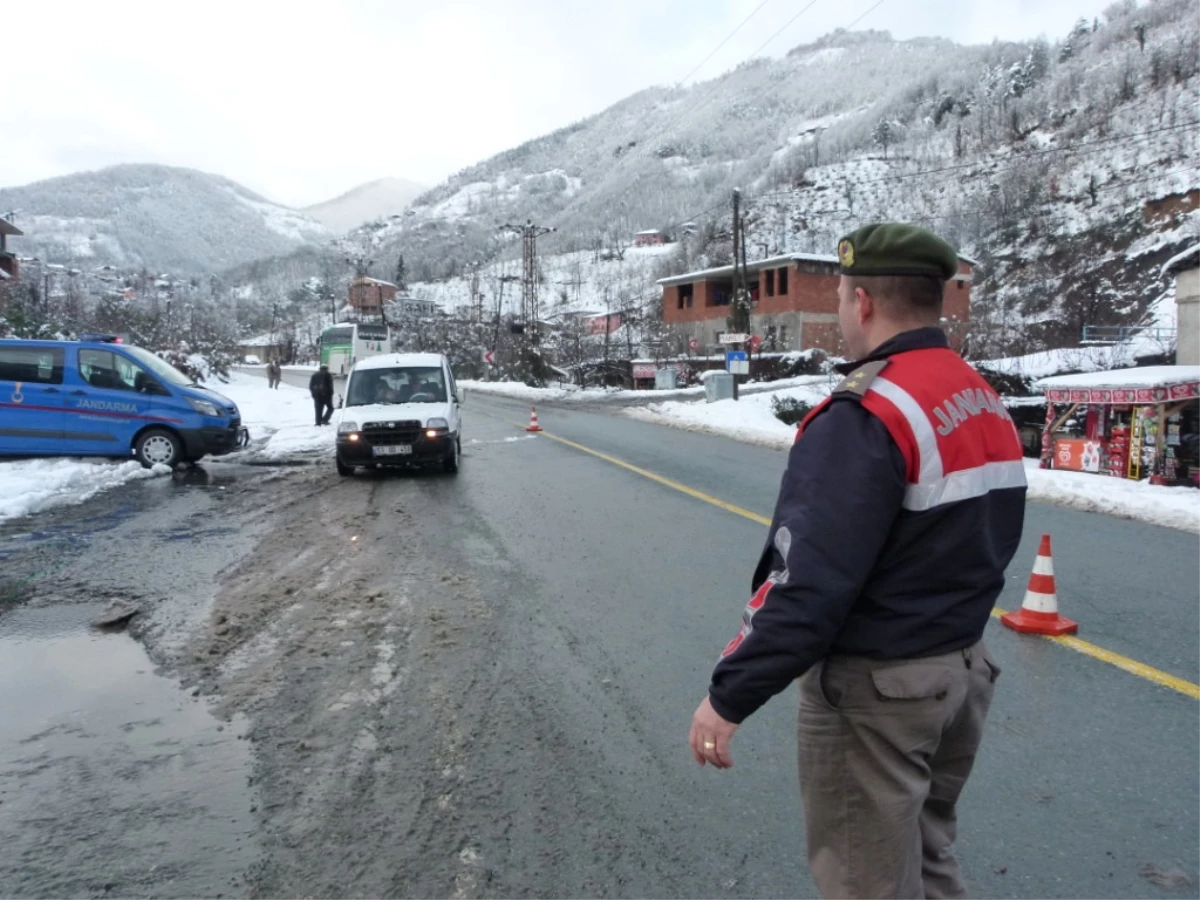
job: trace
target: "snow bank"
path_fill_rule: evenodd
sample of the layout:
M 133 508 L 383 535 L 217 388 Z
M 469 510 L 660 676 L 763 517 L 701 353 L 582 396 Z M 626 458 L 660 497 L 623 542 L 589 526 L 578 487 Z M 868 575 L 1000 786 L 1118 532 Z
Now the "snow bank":
M 56 507 L 79 504 L 102 492 L 129 482 L 171 474 L 165 465 L 146 470 L 137 461 L 120 462 L 71 458 L 0 461 L 0 521 L 30 515 Z
M 1022 376 L 1033 379 L 1045 378 L 1064 372 L 1091 372 L 1133 367 L 1139 357 L 1161 354 L 1168 348 L 1161 342 L 1149 336 L 1139 336 L 1119 344 L 1065 348 L 1038 352 L 1022 356 L 971 362 L 975 367 L 1000 374 Z
M 1030 499 L 1101 513 L 1200 534 L 1200 491 L 1189 488 L 1164 487 L 1093 474 L 1040 469 L 1036 460 L 1026 459 Z M 624 410 L 623 415 L 656 424 L 731 438 L 744 442 L 786 450 L 793 443 L 796 429 L 778 420 L 772 412 L 772 397 L 791 397 L 811 405 L 820 401 L 830 390 L 827 379 L 820 383 L 709 404 L 671 401 L 642 408 Z
M 482 382 L 467 380 L 458 383 L 470 390 L 481 393 L 539 402 L 642 404 L 681 399 L 702 399 L 705 395 L 704 385 L 666 390 L 631 390 L 620 388 L 579 387 L 564 383 L 556 387 L 534 388 L 516 382 Z M 744 384 L 740 390 L 743 397 L 761 394 L 784 394 L 786 389 L 818 383 L 828 383 L 830 375 L 808 375 L 768 382 Z M 700 372 L 702 380 L 719 370 Z
M 600 390 L 584 392 L 572 385 L 566 385 L 559 387 L 547 387 L 543 388 L 533 387 L 517 382 L 486 382 L 471 380 L 461 380 L 457 383 L 468 391 L 536 402 L 562 400 L 574 394 L 585 393 L 601 396 L 606 392 Z
M 242 415 L 243 424 L 249 429 L 252 445 L 242 453 L 272 459 L 276 459 L 294 454 L 328 451 L 332 455 L 334 450 L 336 431 L 333 426 L 317 426 L 313 424 L 314 411 L 311 397 L 306 389 L 284 384 L 275 389 L 269 388 L 265 377 L 235 371 L 228 382 L 216 389 L 236 403 Z
M 726 400 L 709 403 L 670 401 L 651 405 L 641 409 L 627 409 L 623 414 L 642 420 L 673 427 L 730 437 L 741 441 L 782 448 L 789 447 L 795 438 L 796 428 L 781 421 L 774 415 L 773 402 L 776 398 L 796 400 L 812 407 L 825 398 L 833 387 L 828 376 L 807 376 L 796 380 L 802 383 L 787 388 L 742 395 L 738 401 Z
M 1200 491 L 1192 488 L 1154 486 L 1147 483 L 1085 473 L 1040 469 L 1036 460 L 1026 459 L 1025 463 L 1029 482 L 1028 498 L 1200 534 Z

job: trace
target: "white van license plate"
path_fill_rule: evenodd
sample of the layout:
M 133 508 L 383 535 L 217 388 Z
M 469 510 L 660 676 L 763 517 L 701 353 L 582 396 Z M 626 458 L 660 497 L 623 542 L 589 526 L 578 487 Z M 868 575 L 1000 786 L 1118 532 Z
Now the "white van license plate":
M 412 455 L 412 445 L 386 445 L 373 447 L 373 456 Z

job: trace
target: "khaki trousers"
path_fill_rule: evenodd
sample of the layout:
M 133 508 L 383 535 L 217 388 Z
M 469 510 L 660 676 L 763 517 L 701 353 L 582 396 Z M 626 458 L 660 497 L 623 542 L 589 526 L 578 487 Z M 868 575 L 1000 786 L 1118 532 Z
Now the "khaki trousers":
M 931 658 L 879 661 L 861 657 L 831 656 L 801 677 L 798 734 L 799 768 L 810 869 L 818 889 L 825 898 L 935 898 L 967 896 L 958 865 L 950 849 L 956 834 L 956 803 L 971 770 L 999 671 L 981 642 L 970 648 Z

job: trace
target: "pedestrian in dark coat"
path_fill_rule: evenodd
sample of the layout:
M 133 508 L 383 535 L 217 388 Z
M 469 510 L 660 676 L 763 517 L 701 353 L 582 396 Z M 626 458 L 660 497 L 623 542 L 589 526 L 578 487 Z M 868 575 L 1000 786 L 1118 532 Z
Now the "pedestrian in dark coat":
M 723 769 L 733 765 L 728 745 L 741 722 L 799 678 L 799 770 L 810 871 L 822 896 L 910 898 L 967 896 L 951 846 L 956 833 L 956 805 L 975 760 L 999 669 L 981 639 L 1022 533 L 1026 486 L 1020 438 L 998 395 L 949 345 L 940 325 L 946 283 L 959 272 L 955 249 L 926 230 L 900 223 L 862 227 L 839 242 L 838 318 L 847 347 L 858 361 L 842 368 L 845 379 L 803 422 L 789 456 L 768 538 L 755 571 L 741 628 L 721 653 L 706 696 L 694 714 L 689 742 L 697 763 Z
M 334 392 L 333 379 L 327 365 L 321 365 L 318 371 L 310 378 L 309 389 L 314 402 L 315 424 L 320 425 L 328 424 L 333 412 L 333 400 Z

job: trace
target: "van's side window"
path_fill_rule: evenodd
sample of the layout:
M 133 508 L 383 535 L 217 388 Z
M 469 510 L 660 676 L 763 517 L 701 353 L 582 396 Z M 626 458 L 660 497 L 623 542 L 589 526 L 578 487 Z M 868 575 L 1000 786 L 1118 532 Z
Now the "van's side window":
M 58 384 L 63 383 L 64 350 L 60 348 L 10 347 L 0 346 L 0 381 L 7 381 L 27 383 Z
M 134 391 L 145 390 L 145 386 L 150 379 L 142 369 L 123 357 L 109 351 L 83 349 L 79 350 L 79 365 L 81 377 L 90 385 L 99 388 Z

